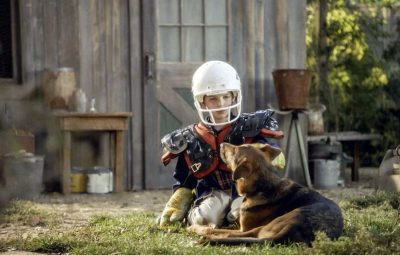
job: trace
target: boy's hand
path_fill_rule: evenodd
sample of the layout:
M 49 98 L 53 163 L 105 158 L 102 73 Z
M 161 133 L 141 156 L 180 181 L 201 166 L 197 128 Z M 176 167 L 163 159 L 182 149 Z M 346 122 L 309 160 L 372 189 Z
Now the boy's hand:
M 285 168 L 286 162 L 284 154 L 281 152 L 278 156 L 274 158 L 272 162 L 271 162 L 273 166 L 277 168 L 279 170 L 283 170 Z
M 159 222 L 160 226 L 164 226 L 168 224 L 183 220 L 193 200 L 192 190 L 185 188 L 180 188 L 176 190 L 167 203 L 160 217 Z

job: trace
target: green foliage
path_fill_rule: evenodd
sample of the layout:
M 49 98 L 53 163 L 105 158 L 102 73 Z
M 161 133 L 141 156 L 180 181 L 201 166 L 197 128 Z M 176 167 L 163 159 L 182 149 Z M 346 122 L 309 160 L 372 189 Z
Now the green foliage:
M 317 75 L 325 70 L 327 77 L 322 76 L 315 80 L 311 86 L 311 102 L 320 102 L 328 106 L 325 116 L 328 131 L 354 130 L 362 132 L 376 133 L 384 135 L 381 144 L 376 144 L 369 158 L 376 166 L 380 161 L 386 149 L 397 146 L 400 142 L 400 123 L 398 112 L 400 108 L 400 91 L 399 84 L 398 62 L 400 53 L 399 40 L 394 40 L 393 35 L 384 31 L 385 20 L 382 14 L 384 9 L 389 9 L 399 5 L 399 1 L 391 0 L 365 0 L 361 1 L 327 0 L 326 28 L 325 47 L 320 47 L 316 19 L 318 15 L 318 1 L 311 0 L 307 7 L 308 18 L 307 23 L 307 35 L 306 39 L 308 56 L 307 62 L 308 68 L 314 71 Z M 378 46 L 382 39 L 393 40 L 393 44 L 385 49 L 391 53 L 382 54 L 387 58 L 383 58 Z M 322 58 L 322 62 L 317 60 Z

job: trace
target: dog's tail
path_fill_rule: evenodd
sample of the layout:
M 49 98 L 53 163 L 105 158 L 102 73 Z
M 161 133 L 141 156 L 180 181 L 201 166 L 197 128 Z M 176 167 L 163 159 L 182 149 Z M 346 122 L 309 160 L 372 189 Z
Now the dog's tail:
M 244 237 L 227 237 L 229 238 L 213 239 L 204 239 L 200 241 L 200 242 L 204 244 L 217 245 L 240 245 L 244 244 L 245 245 L 249 245 L 258 243 L 260 244 L 269 243 L 273 244 L 273 240 L 269 238 L 259 239 L 260 238 Z

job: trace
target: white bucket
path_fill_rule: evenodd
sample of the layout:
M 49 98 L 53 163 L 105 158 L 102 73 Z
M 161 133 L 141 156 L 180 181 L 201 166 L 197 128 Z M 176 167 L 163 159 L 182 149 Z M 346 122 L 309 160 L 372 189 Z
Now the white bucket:
M 113 174 L 111 170 L 111 169 L 103 167 L 94 167 L 93 169 L 88 172 L 87 192 L 89 193 L 98 194 L 103 194 L 108 193 L 113 191 Z
M 334 188 L 338 187 L 340 171 L 340 161 L 336 160 L 319 159 L 315 159 L 310 161 L 313 174 L 313 178 L 314 186 L 317 188 L 325 189 Z

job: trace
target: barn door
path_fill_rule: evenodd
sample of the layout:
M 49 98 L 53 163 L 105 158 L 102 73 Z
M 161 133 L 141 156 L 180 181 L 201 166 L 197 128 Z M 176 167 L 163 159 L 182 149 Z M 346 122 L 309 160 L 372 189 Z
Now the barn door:
M 172 173 L 176 161 L 172 161 L 168 167 L 164 167 L 160 161 L 161 151 L 160 140 L 162 136 L 174 130 L 198 121 L 198 116 L 193 104 L 190 87 L 191 83 L 191 77 L 195 69 L 203 62 L 209 60 L 218 60 L 229 61 L 228 47 L 229 29 L 229 0 L 142 0 L 143 12 L 143 31 L 144 79 L 144 109 L 145 175 L 145 188 L 149 189 L 164 188 L 170 187 L 173 182 Z

